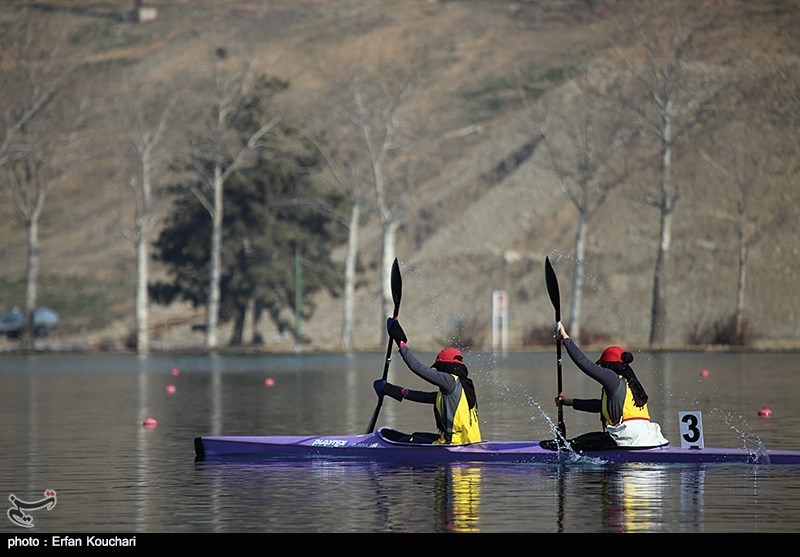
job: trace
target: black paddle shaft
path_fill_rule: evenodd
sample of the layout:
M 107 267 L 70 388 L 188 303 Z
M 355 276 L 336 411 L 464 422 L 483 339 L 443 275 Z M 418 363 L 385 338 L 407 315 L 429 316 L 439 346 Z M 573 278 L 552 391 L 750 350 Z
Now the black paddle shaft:
M 546 257 L 545 264 L 545 271 L 546 283 L 550 299 L 555 311 L 556 328 L 561 321 L 560 308 L 560 295 L 557 277 L 548 257 Z M 557 338 L 556 342 L 557 352 L 557 377 L 559 397 L 563 396 L 562 375 L 562 362 L 561 339 Z M 563 439 L 566 438 L 566 428 L 563 417 L 563 408 L 560 404 L 558 407 L 558 429 Z
M 395 259 L 392 266 L 391 275 L 391 285 L 392 295 L 394 303 L 393 318 L 396 319 L 399 313 L 400 304 L 402 295 L 402 279 L 399 268 L 398 260 Z M 383 401 L 383 394 L 378 394 L 378 402 L 370 421 L 366 433 L 373 433 Z M 392 354 L 392 344 L 393 340 L 390 335 L 388 342 L 383 373 L 382 380 L 386 381 Z

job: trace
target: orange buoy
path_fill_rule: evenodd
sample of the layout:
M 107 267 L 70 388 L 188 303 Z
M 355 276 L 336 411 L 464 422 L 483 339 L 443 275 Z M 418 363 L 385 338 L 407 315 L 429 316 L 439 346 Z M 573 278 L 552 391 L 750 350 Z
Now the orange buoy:
M 275 382 L 273 378 L 266 378 L 264 381 L 264 383 L 266 387 L 270 387 L 274 386 Z
M 165 390 L 167 394 L 173 394 L 176 392 L 176 388 L 175 385 L 170 384 L 166 386 Z
M 703 369 L 702 371 L 701 369 L 700 376 L 703 377 L 705 377 L 704 378 L 709 376 L 709 372 L 707 369 Z
M 758 413 L 759 418 L 760 417 L 771 417 L 772 415 L 772 411 L 767 407 L 761 407 Z
M 157 421 L 152 417 L 148 417 L 144 420 L 143 425 L 149 427 L 154 427 L 157 425 Z

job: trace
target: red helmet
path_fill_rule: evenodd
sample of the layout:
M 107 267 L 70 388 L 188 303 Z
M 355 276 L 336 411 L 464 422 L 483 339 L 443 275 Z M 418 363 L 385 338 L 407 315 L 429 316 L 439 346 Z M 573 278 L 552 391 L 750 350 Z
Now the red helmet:
M 622 347 L 614 345 L 606 348 L 602 353 L 599 359 L 595 363 L 599 365 L 601 361 L 602 362 L 616 362 L 623 363 L 622 355 L 625 351 Z
M 444 349 L 439 352 L 436 358 L 436 362 L 451 363 L 463 363 L 463 356 L 461 352 L 457 349 L 453 347 L 449 347 Z

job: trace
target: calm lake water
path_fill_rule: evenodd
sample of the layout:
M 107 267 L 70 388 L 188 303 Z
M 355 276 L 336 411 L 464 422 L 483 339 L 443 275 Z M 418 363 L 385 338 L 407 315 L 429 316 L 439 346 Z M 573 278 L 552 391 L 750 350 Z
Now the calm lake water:
M 45 490 L 57 492 L 57 505 L 29 512 L 35 526 L 23 529 L 8 518 L 0 519 L 0 530 L 5 536 L 50 533 L 426 533 L 449 532 L 502 533 L 784 533 L 800 531 L 800 466 L 718 465 L 468 464 L 444 466 L 402 466 L 372 463 L 321 462 L 207 463 L 194 461 L 193 437 L 200 435 L 280 435 L 364 433 L 377 401 L 371 383 L 383 373 L 383 353 L 351 355 L 318 354 L 193 356 L 60 355 L 0 356 L 0 426 L 4 448 L 0 455 L 0 484 L 4 501 L 12 495 L 27 502 L 43 499 Z M 679 444 L 679 411 L 702 411 L 705 446 L 755 447 L 761 441 L 770 449 L 799 449 L 800 355 L 795 353 L 637 353 L 634 367 L 649 393 L 651 413 L 673 444 Z M 552 439 L 557 385 L 555 353 L 505 355 L 467 354 L 467 364 L 477 386 L 483 438 L 498 440 Z M 407 431 L 432 430 L 431 406 L 385 400 L 377 423 Z M 564 356 L 563 377 L 566 396 L 594 397 L 600 390 Z M 565 420 L 569 436 L 600 428 L 598 417 L 565 409 Z M 389 380 L 411 388 L 428 389 L 394 355 Z M 156 427 L 142 426 L 148 416 L 157 419 Z M 772 417 L 758 417 L 762 407 L 770 408 Z

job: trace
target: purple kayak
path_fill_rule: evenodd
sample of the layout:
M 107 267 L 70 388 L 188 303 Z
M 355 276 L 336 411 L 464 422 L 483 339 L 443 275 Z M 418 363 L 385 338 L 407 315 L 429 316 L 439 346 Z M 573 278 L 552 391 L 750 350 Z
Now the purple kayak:
M 199 436 L 194 439 L 196 459 L 200 461 L 224 461 L 274 459 L 364 460 L 385 461 L 401 464 L 423 464 L 465 462 L 540 463 L 579 462 L 588 458 L 597 463 L 651 463 L 658 464 L 685 463 L 694 464 L 717 463 L 782 464 L 800 465 L 800 451 L 733 448 L 685 448 L 677 446 L 668 446 L 646 449 L 623 449 L 592 451 L 579 455 L 568 450 L 551 450 L 541 447 L 538 441 L 486 441 L 464 445 L 439 445 L 414 443 L 399 441 L 405 434 L 385 427 L 373 433 L 349 435 L 277 436 Z

